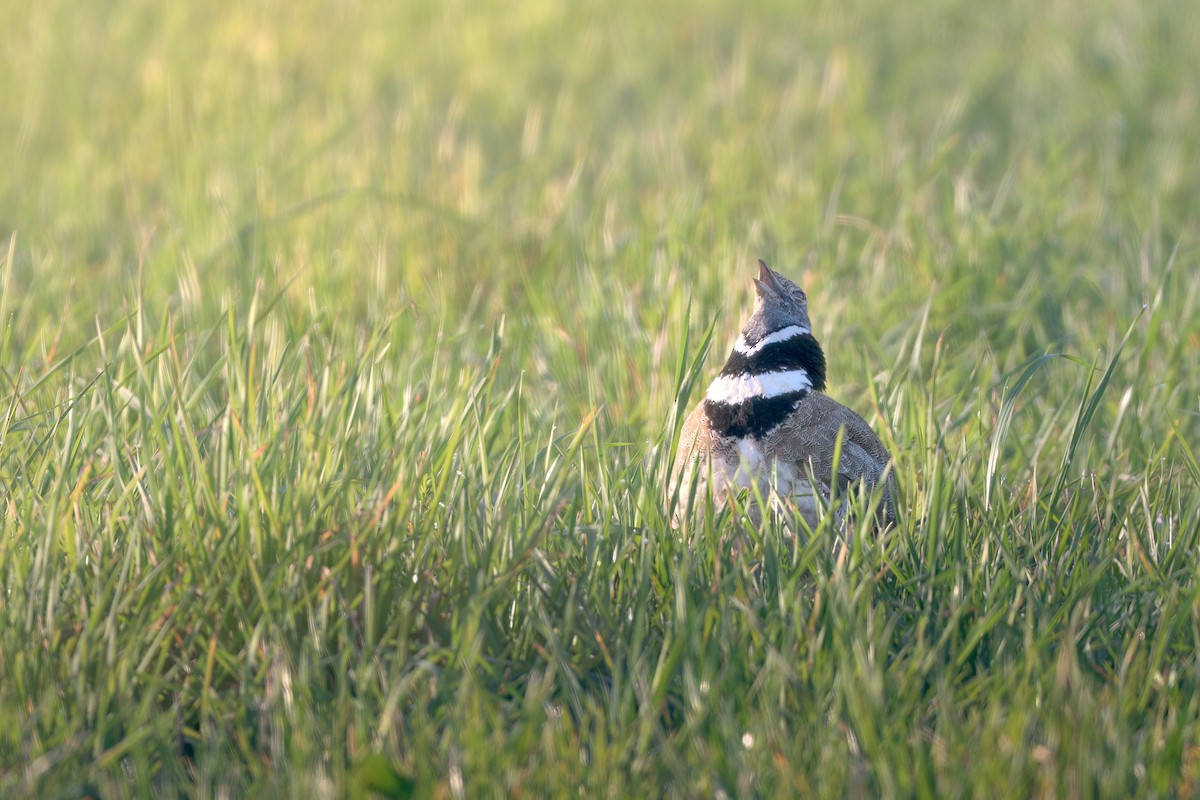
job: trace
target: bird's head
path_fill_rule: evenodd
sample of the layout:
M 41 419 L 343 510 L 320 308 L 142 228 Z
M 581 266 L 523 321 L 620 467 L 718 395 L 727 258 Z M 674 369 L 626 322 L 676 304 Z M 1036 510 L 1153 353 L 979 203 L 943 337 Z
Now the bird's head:
M 796 283 L 769 268 L 764 261 L 759 260 L 759 276 L 755 279 L 756 297 L 754 312 L 741 332 L 746 343 L 754 343 L 777 331 L 793 326 L 801 327 L 808 333 L 811 329 L 806 294 Z

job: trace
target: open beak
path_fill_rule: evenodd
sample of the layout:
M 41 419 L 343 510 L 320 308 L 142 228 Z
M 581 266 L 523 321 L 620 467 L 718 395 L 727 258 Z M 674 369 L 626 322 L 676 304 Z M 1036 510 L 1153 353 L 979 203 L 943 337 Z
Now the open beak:
M 774 272 L 770 269 L 764 261 L 760 259 L 758 262 L 759 266 L 759 276 L 754 281 L 759 294 L 773 296 L 779 298 L 784 294 L 784 289 Z

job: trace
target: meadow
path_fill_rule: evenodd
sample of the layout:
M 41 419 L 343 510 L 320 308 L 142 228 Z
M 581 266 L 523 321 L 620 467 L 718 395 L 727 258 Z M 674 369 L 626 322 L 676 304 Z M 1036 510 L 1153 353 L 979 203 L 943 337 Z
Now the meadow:
M 0 71 L 0 797 L 1151 797 L 1200 795 L 1200 190 L 1199 15 L 1183 0 L 847 2 L 362 2 L 73 2 L 12 0 Z M 827 522 L 806 538 L 717 515 L 673 530 L 667 477 L 679 421 L 717 370 L 748 311 L 759 257 L 805 286 L 833 397 L 862 413 L 894 453 L 901 522 L 885 533 Z

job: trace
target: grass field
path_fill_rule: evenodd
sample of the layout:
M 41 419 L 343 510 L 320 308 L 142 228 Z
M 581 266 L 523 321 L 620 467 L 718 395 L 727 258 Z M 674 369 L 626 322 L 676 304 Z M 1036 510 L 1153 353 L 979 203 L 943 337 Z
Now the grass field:
M 395 797 L 1200 796 L 1200 95 L 1195 88 L 1200 16 L 1183 0 L 850 2 L 475 3 L 251 2 L 222 11 L 200 2 L 9 2 L 0 85 L 0 796 Z M 775 526 L 747 532 L 728 516 L 672 531 L 666 486 L 676 422 L 717 369 L 749 308 L 757 257 L 803 283 L 830 363 L 830 394 L 864 414 L 896 454 L 902 524 L 880 536 L 851 528 L 843 553 L 828 523 L 800 542 Z

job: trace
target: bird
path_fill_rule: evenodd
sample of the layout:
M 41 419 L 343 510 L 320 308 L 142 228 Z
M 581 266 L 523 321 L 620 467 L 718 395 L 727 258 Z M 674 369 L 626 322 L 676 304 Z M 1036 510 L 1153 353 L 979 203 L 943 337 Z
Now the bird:
M 675 522 L 690 503 L 698 509 L 709 491 L 715 508 L 726 505 L 731 497 L 746 492 L 742 506 L 756 525 L 762 523 L 762 509 L 755 498 L 761 498 L 769 508 L 801 516 L 811 529 L 816 527 L 836 482 L 836 496 L 843 499 L 860 483 L 870 491 L 882 483 L 882 497 L 876 521 L 880 528 L 894 523 L 894 480 L 889 469 L 891 454 L 864 418 L 826 394 L 826 362 L 824 352 L 812 332 L 807 297 L 801 287 L 760 260 L 753 313 L 745 323 L 721 371 L 709 385 L 702 401 L 692 410 L 682 426 L 672 476 L 672 491 L 679 494 Z M 833 471 L 838 438 L 842 439 L 835 483 Z

